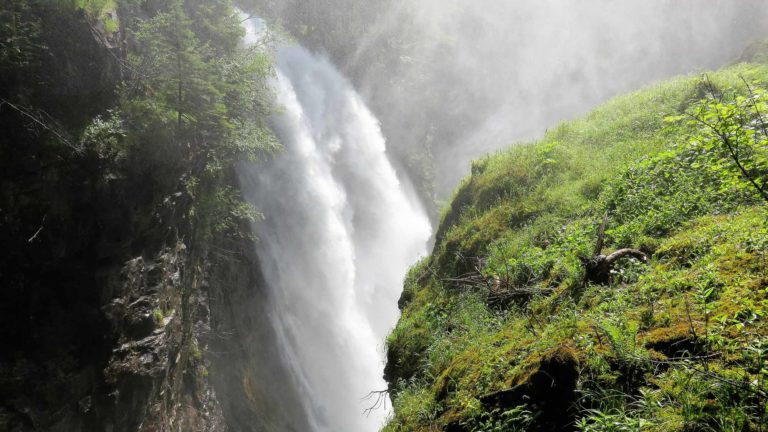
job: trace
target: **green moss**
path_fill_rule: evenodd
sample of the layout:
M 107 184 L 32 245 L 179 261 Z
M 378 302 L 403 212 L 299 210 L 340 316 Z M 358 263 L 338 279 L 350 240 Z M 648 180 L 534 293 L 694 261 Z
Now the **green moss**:
M 433 253 L 410 272 L 401 304 L 403 316 L 388 340 L 388 375 L 396 412 L 386 431 L 439 430 L 490 430 L 504 424 L 504 413 L 523 409 L 532 428 L 546 428 L 545 401 L 525 406 L 493 406 L 487 395 L 526 392 L 532 397 L 538 390 L 527 387 L 545 359 L 566 357 L 578 366 L 578 404 L 568 415 L 583 430 L 600 430 L 599 425 L 621 420 L 624 426 L 642 430 L 748 430 L 767 418 L 753 403 L 755 380 L 768 378 L 759 368 L 768 362 L 768 326 L 762 323 L 768 308 L 768 213 L 764 205 L 716 171 L 702 169 L 687 159 L 690 125 L 664 120 L 682 114 L 704 95 L 700 77 L 682 77 L 608 102 L 582 119 L 562 124 L 537 142 L 518 145 L 474 163 L 471 176 L 464 180 L 443 213 Z M 610 286 L 584 285 L 584 261 L 593 255 L 602 218 L 606 218 L 604 254 L 622 247 L 638 247 L 652 257 L 648 265 L 626 259 L 615 266 Z M 757 86 L 768 87 L 768 66 L 740 64 L 709 75 L 712 84 L 744 93 L 742 77 Z M 521 291 L 526 294 L 507 302 L 490 301 L 496 295 Z M 470 274 L 475 284 L 450 282 Z
M 163 312 L 160 308 L 154 308 L 152 312 L 153 319 L 157 325 L 162 325 L 164 320 L 165 316 Z

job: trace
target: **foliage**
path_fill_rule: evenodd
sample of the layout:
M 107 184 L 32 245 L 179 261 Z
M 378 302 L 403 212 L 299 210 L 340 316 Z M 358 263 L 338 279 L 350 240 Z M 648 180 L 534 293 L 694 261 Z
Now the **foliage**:
M 81 146 L 86 150 L 94 153 L 101 159 L 115 161 L 119 161 L 126 158 L 128 149 L 123 147 L 124 143 L 125 132 L 120 112 L 112 111 L 107 119 L 104 119 L 100 116 L 93 118 L 91 122 L 83 131 L 81 139 Z
M 243 221 L 257 219 L 258 213 L 240 198 L 231 186 L 233 164 L 241 158 L 258 159 L 280 148 L 265 123 L 270 112 L 272 96 L 266 80 L 272 73 L 268 51 L 239 47 L 242 27 L 229 1 L 213 2 L 168 0 L 154 4 L 149 20 L 135 18 L 147 8 L 128 1 L 121 3 L 121 11 L 127 14 L 127 30 L 134 45 L 128 57 L 129 78 L 120 94 L 128 147 L 135 149 L 132 161 L 135 167 L 145 170 L 147 165 L 157 167 L 152 171 L 164 173 L 158 180 L 169 197 L 178 194 L 172 201 L 187 208 L 174 212 L 177 221 L 186 219 L 188 233 L 202 242 L 212 234 L 221 232 L 238 233 Z
M 694 167 L 713 172 L 717 177 L 726 179 L 721 187 L 735 190 L 750 188 L 768 203 L 768 120 L 765 116 L 768 112 L 768 93 L 762 88 L 754 88 L 745 80 L 748 92 L 744 96 L 730 92 L 722 93 L 708 82 L 709 92 L 707 97 L 693 106 L 689 111 L 690 125 L 698 132 L 691 138 L 688 155 Z
M 590 410 L 587 417 L 582 418 L 577 422 L 576 427 L 579 431 L 586 432 L 634 432 L 646 430 L 650 422 L 640 418 L 634 418 L 623 412 L 605 412 L 598 410 Z
M 86 169 L 89 184 L 127 193 L 115 202 L 115 214 L 134 215 L 135 243 L 148 242 L 147 237 L 170 242 L 169 236 L 181 236 L 197 247 L 205 244 L 215 235 L 247 236 L 247 222 L 258 217 L 258 212 L 242 200 L 234 186 L 234 163 L 241 159 L 261 160 L 280 148 L 265 122 L 272 111 L 273 96 L 268 83 L 272 71 L 269 47 L 246 48 L 241 45 L 243 31 L 237 11 L 230 0 L 161 0 L 149 2 L 130 0 L 63 0 L 49 3 L 32 0 L 12 0 L 0 10 L 0 83 L 4 89 L 0 99 L 3 110 L 13 108 L 24 119 L 31 134 L 40 136 L 43 129 L 46 139 L 33 138 L 40 142 L 59 141 L 50 148 L 68 153 L 59 158 L 72 158 Z M 64 93 L 30 92 L 31 82 L 89 89 L 89 94 L 73 101 L 87 103 L 83 110 L 71 110 L 72 99 Z M 126 47 L 117 49 L 94 35 L 92 31 L 119 31 Z M 102 70 L 79 78 L 80 57 L 92 59 Z M 99 20 L 105 21 L 103 29 L 96 28 Z M 84 82 L 96 78 L 104 82 Z
M 119 24 L 115 15 L 117 7 L 117 0 L 68 0 L 73 8 L 81 10 L 85 12 L 89 19 L 96 22 L 100 21 L 104 27 L 104 31 L 109 34 L 117 31 Z
M 443 214 L 433 254 L 415 267 L 409 276 L 401 320 L 388 339 L 388 376 L 396 410 L 387 430 L 441 430 L 462 425 L 468 430 L 512 430 L 502 413 L 512 410 L 527 410 L 530 431 L 544 426 L 547 404 L 495 407 L 479 402 L 495 392 L 527 388 L 547 353 L 571 346 L 579 361 L 578 402 L 568 416 L 580 431 L 755 430 L 766 421 L 765 341 L 768 329 L 762 320 L 768 309 L 767 255 L 768 215 L 758 190 L 765 182 L 764 90 L 768 81 L 767 66 L 742 64 L 703 77 L 685 77 L 614 100 L 580 120 L 566 123 L 547 134 L 540 142 L 519 145 L 473 163 L 472 175 L 463 181 Z M 584 262 L 596 252 L 606 253 L 624 247 L 640 248 L 651 257 L 649 265 L 626 259 L 615 265 L 610 286 L 585 285 Z M 595 251 L 601 220 L 606 219 L 603 251 Z M 417 407 L 430 407 L 426 416 L 402 415 Z M 723 135 L 732 143 L 733 154 L 723 142 Z M 497 302 L 507 294 L 514 301 Z
M 28 70 L 38 60 L 39 52 L 43 47 L 40 37 L 41 21 L 28 1 L 24 0 L 9 0 L 0 10 L 0 75 L 23 73 Z
M 522 432 L 527 431 L 533 421 L 531 412 L 526 410 L 524 406 L 518 406 L 511 409 L 505 410 L 501 410 L 497 409 L 490 412 L 482 412 L 475 418 L 464 422 L 463 425 L 472 431 L 479 432 Z

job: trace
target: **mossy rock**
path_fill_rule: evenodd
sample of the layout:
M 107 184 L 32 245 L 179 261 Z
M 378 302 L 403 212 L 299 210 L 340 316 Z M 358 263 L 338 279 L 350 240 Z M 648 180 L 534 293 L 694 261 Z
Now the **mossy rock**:
M 388 344 L 387 351 L 387 362 L 384 371 L 384 378 L 390 385 L 390 391 L 394 397 L 396 394 L 396 383 L 402 380 L 408 380 L 418 372 L 421 360 L 421 355 L 429 346 L 432 340 L 428 330 L 422 327 L 418 327 L 409 331 L 407 337 L 392 341 Z
M 487 410 L 499 409 L 503 410 L 526 405 L 536 414 L 537 430 L 557 431 L 572 430 L 574 418 L 573 407 L 577 399 L 577 381 L 579 377 L 579 359 L 576 351 L 570 345 L 561 345 L 546 352 L 537 365 L 519 384 L 509 389 L 491 393 L 480 397 L 481 402 Z
M 676 322 L 673 326 L 653 329 L 643 336 L 644 346 L 669 358 L 675 358 L 687 355 L 694 355 L 700 352 L 701 348 L 701 342 L 692 335 L 690 323 L 682 322 Z

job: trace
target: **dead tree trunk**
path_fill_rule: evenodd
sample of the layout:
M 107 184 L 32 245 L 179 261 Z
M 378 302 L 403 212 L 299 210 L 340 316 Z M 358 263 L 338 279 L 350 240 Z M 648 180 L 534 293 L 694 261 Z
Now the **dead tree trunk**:
M 648 258 L 646 254 L 637 249 L 624 248 L 616 251 L 608 255 L 597 254 L 591 259 L 586 261 L 585 265 L 586 269 L 585 278 L 586 282 L 597 283 L 595 284 L 607 285 L 610 280 L 611 271 L 615 263 L 620 259 L 626 257 L 632 257 L 637 259 L 644 263 L 648 263 Z

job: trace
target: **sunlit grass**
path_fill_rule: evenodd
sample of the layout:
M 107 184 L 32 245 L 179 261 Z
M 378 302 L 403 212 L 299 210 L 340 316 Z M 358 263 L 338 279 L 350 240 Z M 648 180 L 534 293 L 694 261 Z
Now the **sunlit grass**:
M 407 283 L 403 316 L 388 340 L 390 355 L 389 377 L 395 396 L 396 413 L 386 431 L 434 430 L 459 425 L 480 429 L 498 423 L 500 413 L 479 402 L 487 394 L 525 383 L 546 356 L 558 350 L 571 350 L 579 360 L 580 430 L 746 430 L 761 420 L 747 389 L 728 387 L 696 372 L 704 367 L 726 380 L 750 382 L 761 375 L 751 365 L 768 355 L 768 330 L 761 319 L 768 311 L 768 221 L 766 207 L 744 194 L 712 189 L 713 180 L 685 163 L 678 152 L 691 133 L 684 124 L 665 123 L 665 118 L 682 113 L 701 97 L 701 75 L 678 78 L 610 101 L 582 119 L 563 123 L 537 142 L 520 144 L 474 162 L 471 176 L 463 181 L 443 213 L 434 254 L 413 269 Z M 592 256 L 604 216 L 606 223 L 604 252 L 623 247 L 641 248 L 652 258 L 648 265 L 628 260 L 615 269 L 612 287 L 585 285 L 582 260 Z M 768 66 L 740 64 L 709 75 L 708 79 L 718 87 L 744 90 L 743 79 L 764 87 L 768 81 Z M 494 306 L 485 301 L 492 286 L 480 284 L 468 288 L 451 281 L 479 272 L 490 281 L 504 281 L 506 289 L 526 289 L 531 295 L 525 300 Z M 708 358 L 687 363 L 656 363 L 683 355 Z M 605 429 L 608 423 L 631 429 Z M 697 385 L 685 388 L 686 380 Z

